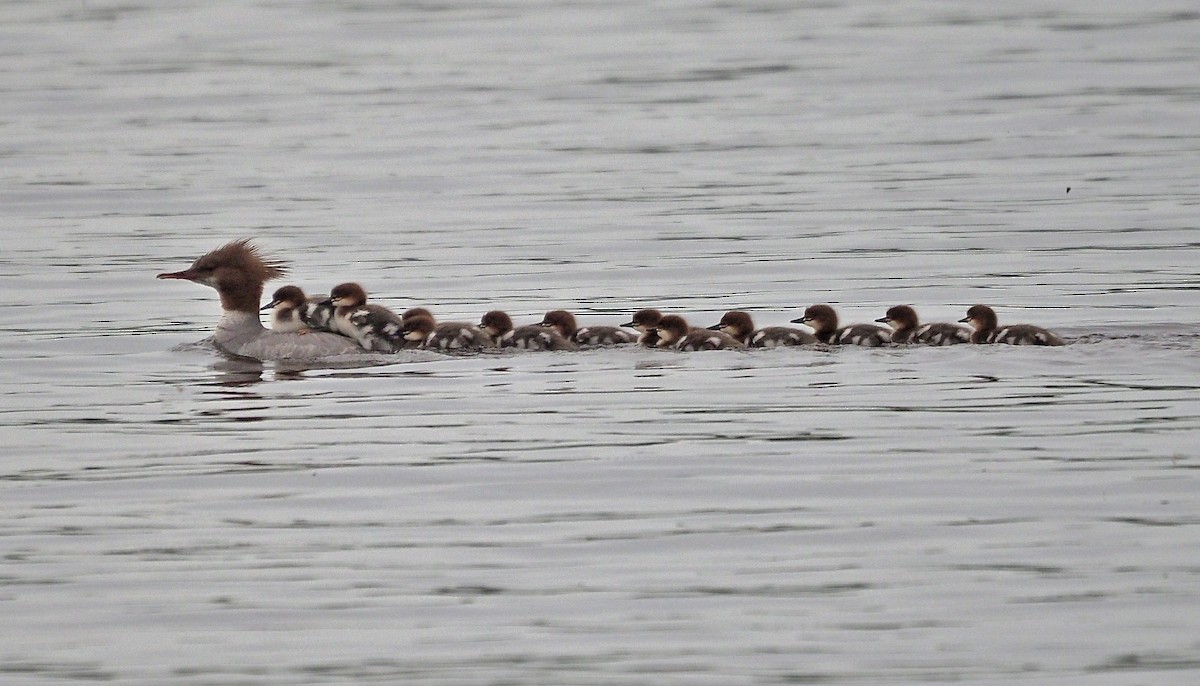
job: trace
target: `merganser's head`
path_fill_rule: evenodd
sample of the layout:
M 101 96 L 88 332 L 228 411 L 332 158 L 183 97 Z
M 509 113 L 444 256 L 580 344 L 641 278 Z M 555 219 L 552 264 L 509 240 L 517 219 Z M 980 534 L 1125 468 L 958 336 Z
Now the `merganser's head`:
M 513 329 L 513 323 L 509 315 L 502 311 L 496 310 L 485 313 L 481 319 L 479 327 L 495 339 L 498 339 L 506 333 Z
M 644 333 L 648 333 L 659 323 L 663 316 L 661 312 L 656 309 L 647 309 L 640 310 L 634 314 L 632 320 L 621 326 L 634 328 Z
M 968 323 L 971 327 L 977 331 L 989 330 L 997 328 L 997 317 L 993 309 L 985 305 L 974 305 L 967 311 L 967 316 L 960 320 L 960 323 Z
M 919 319 L 917 313 L 912 307 L 905 305 L 900 305 L 889 308 L 884 317 L 874 320 L 878 323 L 884 323 L 891 327 L 894 331 L 907 331 L 916 328 L 919 324 Z
M 187 280 L 214 288 L 220 295 L 224 310 L 258 312 L 264 282 L 286 275 L 286 266 L 283 261 L 265 258 L 249 238 L 243 238 L 229 243 L 200 257 L 187 270 L 158 274 L 157 279 L 170 279 Z
M 658 335 L 657 347 L 668 347 L 673 345 L 685 336 L 689 330 L 689 325 L 683 318 L 677 315 L 669 315 L 663 316 L 654 328 L 654 332 Z
M 406 341 L 417 342 L 424 341 L 434 330 L 436 325 L 434 319 L 427 314 L 418 313 L 411 316 L 403 316 L 403 324 L 399 333 Z M 405 315 L 410 314 L 407 311 Z
M 542 321 L 539 325 L 543 327 L 554 328 L 563 338 L 570 338 L 578 329 L 575 317 L 570 312 L 563 310 L 554 310 L 546 313 Z
M 337 285 L 331 290 L 330 297 L 331 303 L 336 307 L 358 307 L 367 303 L 367 296 L 366 292 L 361 285 L 352 282 L 348 282 Z
M 754 329 L 753 321 L 750 315 L 743 311 L 728 311 L 722 318 L 718 324 L 709 327 L 710 330 L 718 330 L 740 339 L 747 337 Z
M 298 287 L 293 285 L 278 288 L 272 295 L 272 300 L 259 309 L 266 311 L 277 307 L 282 309 L 299 307 L 308 301 L 304 291 Z
M 838 317 L 834 309 L 828 305 L 821 304 L 808 307 L 801 318 L 790 320 L 794 323 L 800 323 L 808 325 L 819 333 L 831 332 L 837 328 L 838 321 Z

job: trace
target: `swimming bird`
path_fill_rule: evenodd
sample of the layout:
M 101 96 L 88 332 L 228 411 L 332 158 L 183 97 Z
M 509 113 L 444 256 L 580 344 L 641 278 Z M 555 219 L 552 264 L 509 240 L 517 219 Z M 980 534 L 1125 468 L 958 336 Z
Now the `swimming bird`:
M 742 342 L 723 332 L 709 329 L 697 329 L 690 326 L 683 317 L 676 315 L 667 315 L 662 317 L 654 329 L 658 336 L 657 347 L 671 347 L 685 351 L 694 351 L 739 348 L 745 347 Z
M 465 322 L 436 322 L 432 315 L 424 314 L 404 316 L 401 334 L 407 341 L 416 343 L 424 347 L 445 352 L 462 352 L 497 346 L 494 339 L 479 327 Z
M 578 327 L 574 315 L 564 310 L 552 310 L 545 314 L 540 326 L 551 328 L 567 339 L 578 345 L 585 346 L 601 346 L 625 344 L 636 342 L 638 335 L 621 327 L 605 326 L 594 326 Z
M 971 331 L 955 324 L 942 322 L 921 324 L 914 308 L 906 305 L 898 305 L 888 309 L 884 317 L 875 320 L 876 322 L 888 324 L 892 329 L 891 342 L 901 344 L 916 343 L 941 346 L 970 342 Z
M 991 307 L 984 305 L 975 305 L 968 309 L 967 315 L 960 322 L 969 324 L 975 329 L 970 338 L 972 343 L 995 343 L 1017 345 L 1061 346 L 1065 343 L 1059 336 L 1041 327 L 1027 324 L 1019 324 L 999 327 L 997 316 Z
M 185 270 L 157 274 L 158 279 L 186 280 L 213 288 L 218 292 L 223 313 L 210 340 L 214 346 L 226 353 L 266 361 L 291 360 L 308 360 L 363 353 L 364 349 L 353 341 L 331 333 L 318 332 L 302 335 L 292 332 L 275 332 L 264 328 L 259 315 L 264 283 L 286 275 L 286 264 L 281 260 L 264 257 L 259 249 L 249 238 L 232 241 L 198 258 Z
M 659 309 L 647 308 L 635 312 L 630 322 L 626 323 L 620 326 L 638 330 L 641 334 L 637 340 L 639 344 L 645 347 L 657 347 L 659 337 L 655 329 L 663 316 Z
M 891 332 L 887 329 L 871 324 L 854 324 L 839 328 L 837 312 L 829 305 L 820 304 L 808 307 L 801 318 L 790 320 L 794 323 L 807 324 L 813 328 L 815 336 L 821 343 L 878 347 L 891 341 Z
M 489 335 L 501 347 L 513 347 L 529 350 L 576 350 L 575 344 L 565 338 L 556 331 L 539 325 L 528 325 L 514 328 L 511 318 L 507 313 L 499 310 L 486 312 L 481 319 L 479 327 Z
M 775 326 L 756 329 L 751 315 L 743 311 L 730 311 L 725 313 L 718 324 L 708 328 L 721 331 L 739 340 L 748 347 L 767 348 L 813 344 L 818 341 L 814 335 L 799 329 Z

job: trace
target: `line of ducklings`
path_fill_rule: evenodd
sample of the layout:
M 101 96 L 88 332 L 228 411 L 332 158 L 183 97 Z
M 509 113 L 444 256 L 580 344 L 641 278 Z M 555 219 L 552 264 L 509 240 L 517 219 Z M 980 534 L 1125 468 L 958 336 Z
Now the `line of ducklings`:
M 392 352 L 408 348 L 424 348 L 447 352 L 468 352 L 487 348 L 510 347 L 531 350 L 574 350 L 580 347 L 632 344 L 689 351 L 741 348 L 765 348 L 819 344 L 873 346 L 892 344 L 952 345 L 961 343 L 1063 346 L 1063 339 L 1044 328 L 1026 324 L 999 326 L 995 312 L 986 305 L 973 305 L 959 322 L 971 325 L 969 329 L 952 322 L 921 323 L 914 309 L 906 305 L 891 307 L 875 324 L 853 324 L 840 327 L 837 312 L 827 304 L 813 305 L 791 322 L 807 325 L 813 332 L 782 326 L 756 328 L 750 313 L 729 310 L 718 323 L 707 328 L 691 327 L 683 317 L 645 308 L 635 313 L 630 321 L 620 326 L 578 326 L 574 315 L 564 310 L 550 310 L 538 324 L 515 326 L 510 316 L 499 309 L 485 313 L 479 322 L 438 322 L 427 308 L 415 307 L 399 315 L 380 305 L 368 302 L 366 291 L 358 283 L 343 283 L 333 288 L 328 298 L 308 297 L 297 285 L 279 288 L 262 310 L 271 310 L 271 329 L 282 332 L 329 331 L 350 337 L 367 351 Z

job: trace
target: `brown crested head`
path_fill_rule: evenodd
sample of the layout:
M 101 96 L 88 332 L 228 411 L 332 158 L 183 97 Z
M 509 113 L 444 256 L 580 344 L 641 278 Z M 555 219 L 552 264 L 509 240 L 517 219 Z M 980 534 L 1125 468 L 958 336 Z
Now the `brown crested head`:
M 743 338 L 749 335 L 754 329 L 754 324 L 751 315 L 743 311 L 730 311 L 725 313 L 718 324 L 709 328 L 713 330 L 719 330 L 738 338 Z
M 229 243 L 198 258 L 188 269 L 179 272 L 159 273 L 156 278 L 187 280 L 214 288 L 220 293 L 223 308 L 227 310 L 258 312 L 264 282 L 286 275 L 286 262 L 263 256 L 259 248 L 247 237 Z
M 331 290 L 330 295 L 330 299 L 335 307 L 357 307 L 366 304 L 367 300 L 367 294 L 364 288 L 359 284 L 352 282 L 348 282 L 337 285 Z
M 997 317 L 993 309 L 985 305 L 973 305 L 967 312 L 967 316 L 959 322 L 970 324 L 976 331 L 985 330 L 990 330 L 997 327 Z
M 884 317 L 876 320 L 876 322 L 887 324 L 897 331 L 904 331 L 915 328 L 919 325 L 919 318 L 914 308 L 906 305 L 898 305 L 888 309 Z
M 541 326 L 555 329 L 562 336 L 568 338 L 574 334 L 578 328 L 575 317 L 569 312 L 564 310 L 553 310 L 546 313 L 540 325 Z
M 650 308 L 646 308 L 635 312 L 630 322 L 621 326 L 636 328 L 644 333 L 649 331 L 658 325 L 663 316 L 659 310 Z
M 495 338 L 499 337 L 513 329 L 513 322 L 508 314 L 499 310 L 494 310 L 486 313 L 482 316 L 479 327 Z
M 676 315 L 667 315 L 662 317 L 654 329 L 658 336 L 659 340 L 658 345 L 661 347 L 672 345 L 685 336 L 689 330 L 689 325 L 683 317 Z

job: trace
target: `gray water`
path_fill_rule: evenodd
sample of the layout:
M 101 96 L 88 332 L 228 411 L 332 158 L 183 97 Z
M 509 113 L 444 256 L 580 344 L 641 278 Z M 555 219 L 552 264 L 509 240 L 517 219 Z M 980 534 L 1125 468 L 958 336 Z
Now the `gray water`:
M 877 683 L 1194 684 L 1200 676 L 1200 315 L 1197 210 L 1200 205 L 1200 12 L 1187 2 L 427 2 L 37 2 L 0 4 L 0 365 L 0 490 L 0 683 L 110 682 L 138 684 L 873 684 Z M 957 319 L 976 301 L 995 305 L 1003 322 L 1044 324 L 1072 341 L 1063 348 L 978 347 L 678 353 L 637 349 L 492 355 L 332 369 L 246 364 L 199 346 L 220 313 L 212 290 L 152 278 L 242 235 L 292 262 L 291 281 L 315 293 L 352 278 L 395 309 L 424 304 L 448 320 L 503 307 L 524 323 L 564 306 L 589 323 L 617 323 L 652 305 L 708 326 L 729 308 L 752 310 L 760 325 L 785 323 L 812 302 L 832 302 L 848 321 L 874 320 L 893 304 L 913 303 L 927 320 Z

